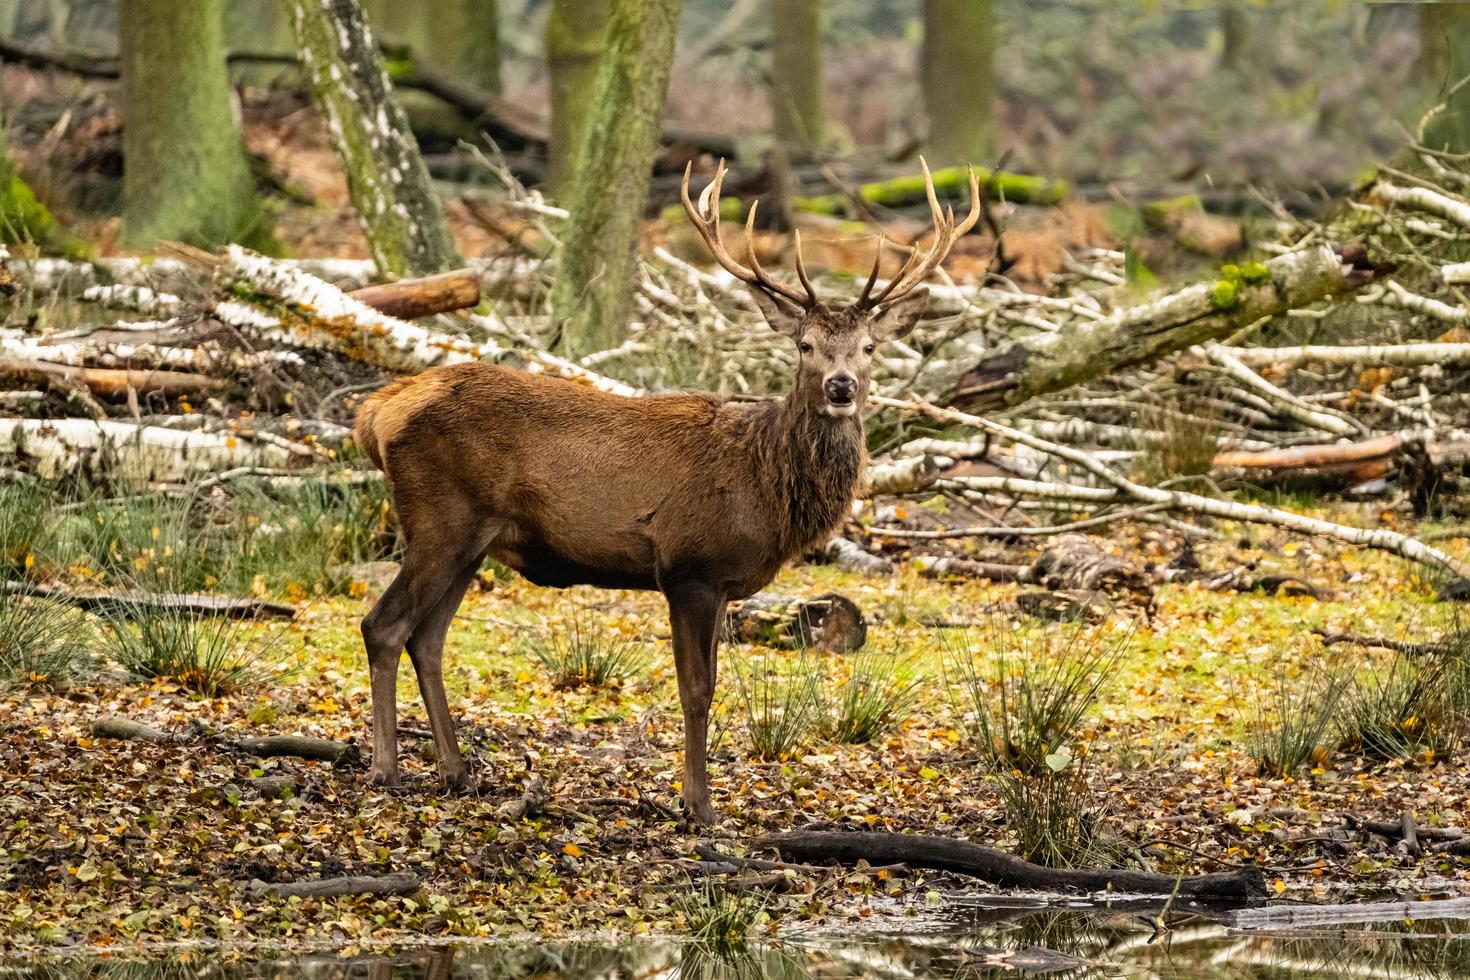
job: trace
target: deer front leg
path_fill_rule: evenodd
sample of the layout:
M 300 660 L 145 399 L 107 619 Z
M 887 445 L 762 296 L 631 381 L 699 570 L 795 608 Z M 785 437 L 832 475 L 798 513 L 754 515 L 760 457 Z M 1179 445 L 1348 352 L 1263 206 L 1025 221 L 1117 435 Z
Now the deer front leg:
M 709 798 L 706 757 L 708 718 L 716 677 L 716 645 L 725 605 L 723 596 L 707 587 L 670 591 L 668 595 L 677 679 L 685 729 L 685 750 L 683 800 L 692 821 L 712 826 L 718 820 Z
M 450 789 L 463 789 L 469 786 L 469 773 L 460 753 L 453 718 L 449 710 L 443 681 L 442 664 L 445 638 L 454 616 L 482 560 L 478 556 L 464 568 L 430 613 L 421 621 L 407 642 L 407 650 L 415 669 L 434 739 L 442 776 Z

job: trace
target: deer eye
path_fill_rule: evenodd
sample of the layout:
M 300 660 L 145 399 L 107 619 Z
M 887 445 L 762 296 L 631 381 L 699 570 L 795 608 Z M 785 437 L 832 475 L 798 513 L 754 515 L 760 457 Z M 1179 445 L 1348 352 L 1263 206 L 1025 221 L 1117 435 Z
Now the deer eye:
M 872 355 L 875 351 L 876 347 L 874 343 L 870 343 L 865 345 L 863 349 L 864 353 L 868 355 Z
M 813 346 L 809 343 L 805 341 L 800 341 L 798 345 L 799 352 L 803 354 L 810 354 L 813 350 Z

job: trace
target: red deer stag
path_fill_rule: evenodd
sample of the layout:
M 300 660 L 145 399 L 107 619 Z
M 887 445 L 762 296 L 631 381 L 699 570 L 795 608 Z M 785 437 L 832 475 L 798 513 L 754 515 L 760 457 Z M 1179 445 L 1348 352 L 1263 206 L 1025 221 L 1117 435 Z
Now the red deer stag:
M 706 773 L 707 718 L 716 676 L 716 649 L 727 601 L 752 595 L 771 581 L 785 562 L 834 533 L 848 513 L 866 462 L 861 416 L 875 344 L 908 335 L 928 300 L 920 284 L 979 216 L 979 191 L 971 174 L 972 210 L 958 226 L 952 210 L 942 210 L 925 167 L 935 235 L 928 250 L 915 249 L 899 274 L 875 295 L 878 262 L 857 301 L 841 309 L 822 305 L 796 253 L 801 292 L 770 277 L 750 250 L 748 268 L 729 255 L 719 236 L 719 196 L 724 164 L 694 206 L 685 170 L 683 205 L 716 261 L 746 285 L 769 325 L 793 339 L 800 357 L 789 395 L 763 404 L 730 403 L 708 394 L 623 398 L 568 381 L 481 363 L 446 366 L 394 382 L 367 400 L 355 422 L 357 444 L 386 475 L 403 532 L 402 570 L 361 623 L 371 675 L 373 751 L 370 781 L 390 786 L 398 783 L 395 687 L 400 654 L 405 647 L 417 673 L 444 778 L 456 788 L 468 782 L 443 686 L 441 664 L 446 631 L 481 561 L 490 555 L 536 584 L 559 588 L 577 584 L 661 591 L 668 601 L 678 686 L 685 727 L 684 803 L 694 821 L 713 823 Z

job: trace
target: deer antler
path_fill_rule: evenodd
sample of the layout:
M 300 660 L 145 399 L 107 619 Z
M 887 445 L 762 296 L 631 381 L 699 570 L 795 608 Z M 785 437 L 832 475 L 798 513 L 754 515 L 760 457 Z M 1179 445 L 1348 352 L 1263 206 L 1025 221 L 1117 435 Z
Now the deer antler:
M 713 179 L 700 194 L 698 208 L 691 200 L 689 191 L 692 163 L 687 164 L 681 188 L 681 198 L 685 210 L 716 262 L 738 279 L 773 296 L 791 303 L 803 310 L 814 310 L 822 305 L 804 268 L 798 231 L 795 240 L 796 249 L 795 262 L 797 274 L 806 295 L 773 279 L 761 266 L 756 257 L 753 236 L 757 201 L 750 208 L 746 224 L 747 249 L 751 266 L 747 267 L 736 261 L 723 246 L 719 231 L 720 220 L 719 211 L 720 190 L 726 171 L 725 163 L 721 160 Z
M 880 233 L 877 253 L 872 271 L 860 296 L 854 306 L 860 309 L 869 309 L 898 300 L 918 286 L 943 260 L 956 240 L 973 228 L 981 214 L 981 202 L 978 180 L 972 168 L 968 173 L 971 198 L 970 210 L 965 220 L 956 227 L 952 207 L 941 209 L 931 174 L 926 162 L 920 157 L 932 219 L 935 229 L 934 239 L 928 252 L 923 254 L 915 247 L 898 274 L 875 296 L 870 295 L 877 280 L 884 242 Z

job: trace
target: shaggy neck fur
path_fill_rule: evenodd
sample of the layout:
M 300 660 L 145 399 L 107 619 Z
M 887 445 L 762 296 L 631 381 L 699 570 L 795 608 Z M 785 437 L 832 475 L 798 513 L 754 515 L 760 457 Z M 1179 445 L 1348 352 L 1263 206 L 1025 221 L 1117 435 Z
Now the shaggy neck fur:
M 860 416 L 834 417 L 825 413 L 820 396 L 810 398 L 806 392 L 795 390 L 783 400 L 765 405 L 756 410 L 747 433 L 759 473 L 771 474 L 765 490 L 770 499 L 784 557 L 789 560 L 830 536 L 846 519 L 867 459 Z

